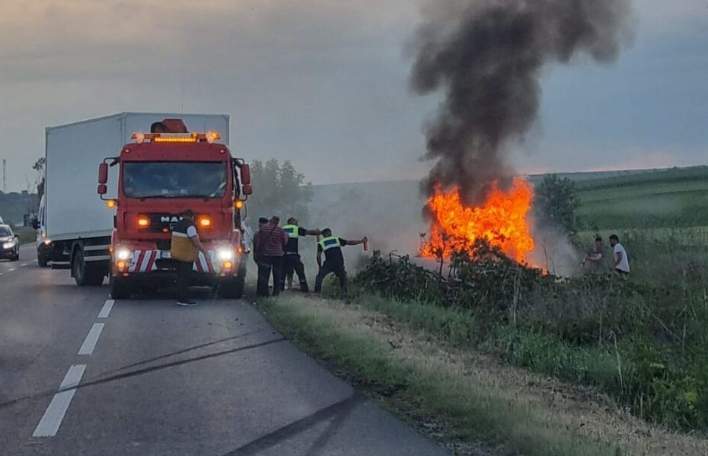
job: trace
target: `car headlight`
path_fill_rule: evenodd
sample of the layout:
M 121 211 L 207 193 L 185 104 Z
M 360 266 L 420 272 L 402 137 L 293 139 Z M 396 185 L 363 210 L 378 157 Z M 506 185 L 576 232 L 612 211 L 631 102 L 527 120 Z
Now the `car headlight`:
M 44 239 L 43 243 L 46 245 L 52 244 L 50 243 L 53 242 L 49 239 Z
M 125 248 L 121 248 L 116 251 L 116 259 L 124 261 L 129 259 L 131 256 L 131 251 Z
M 234 253 L 232 249 L 228 248 L 221 248 L 217 250 L 217 255 L 219 260 L 222 261 L 232 261 L 234 258 Z
M 3 243 L 3 247 L 4 249 L 8 249 L 14 247 L 16 242 L 14 241 L 11 241 Z

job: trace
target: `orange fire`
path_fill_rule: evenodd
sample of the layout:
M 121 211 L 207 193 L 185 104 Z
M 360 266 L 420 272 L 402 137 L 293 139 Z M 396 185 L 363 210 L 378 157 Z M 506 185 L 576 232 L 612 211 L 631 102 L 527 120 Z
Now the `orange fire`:
M 524 179 L 516 178 L 508 191 L 502 191 L 495 183 L 483 204 L 476 207 L 466 207 L 457 188 L 446 192 L 438 188 L 428 202 L 433 218 L 429 239 L 421 249 L 421 255 L 428 257 L 448 257 L 454 252 L 471 251 L 477 239 L 486 239 L 491 245 L 499 248 L 508 256 L 521 263 L 527 263 L 529 255 L 534 249 L 535 245 L 528 218 L 533 198 L 533 187 Z

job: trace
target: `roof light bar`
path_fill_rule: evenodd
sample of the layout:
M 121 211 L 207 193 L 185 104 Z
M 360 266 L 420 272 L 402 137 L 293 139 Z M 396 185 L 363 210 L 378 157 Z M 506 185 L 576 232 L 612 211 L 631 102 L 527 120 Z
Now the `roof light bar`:
M 132 134 L 131 139 L 136 143 L 141 144 L 146 142 L 159 143 L 189 143 L 206 142 L 211 144 L 221 139 L 221 137 L 219 133 L 215 131 L 209 131 L 205 133 L 150 133 L 136 132 Z

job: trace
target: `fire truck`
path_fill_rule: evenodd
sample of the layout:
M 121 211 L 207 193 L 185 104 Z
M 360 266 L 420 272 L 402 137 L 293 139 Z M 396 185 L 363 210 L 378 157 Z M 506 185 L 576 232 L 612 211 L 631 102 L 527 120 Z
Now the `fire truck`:
M 242 235 L 242 215 L 247 197 L 252 193 L 249 165 L 242 159 L 233 157 L 228 147 L 220 141 L 220 135 L 217 131 L 190 132 L 182 119 L 172 118 L 152 123 L 152 129 L 132 133 L 132 141 L 122 147 L 118 156 L 107 157 L 99 164 L 97 192 L 108 210 L 113 211 L 113 227 L 110 242 L 108 272 L 112 298 L 127 298 L 138 288 L 157 288 L 162 283 L 174 281 L 175 264 L 170 255 L 171 228 L 186 210 L 193 211 L 199 236 L 209 254 L 200 253 L 193 265 L 193 285 L 213 286 L 223 298 L 238 298 L 242 295 L 246 271 L 246 248 Z M 117 190 L 114 195 L 108 196 L 109 185 Z M 111 176 L 115 176 L 118 185 L 109 182 Z

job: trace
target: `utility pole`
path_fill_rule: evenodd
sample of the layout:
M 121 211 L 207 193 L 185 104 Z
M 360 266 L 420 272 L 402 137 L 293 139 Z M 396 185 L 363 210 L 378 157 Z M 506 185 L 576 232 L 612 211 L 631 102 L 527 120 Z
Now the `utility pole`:
M 3 188 L 3 193 L 7 193 L 7 178 L 6 173 L 7 163 L 6 159 L 2 159 L 2 168 Z

